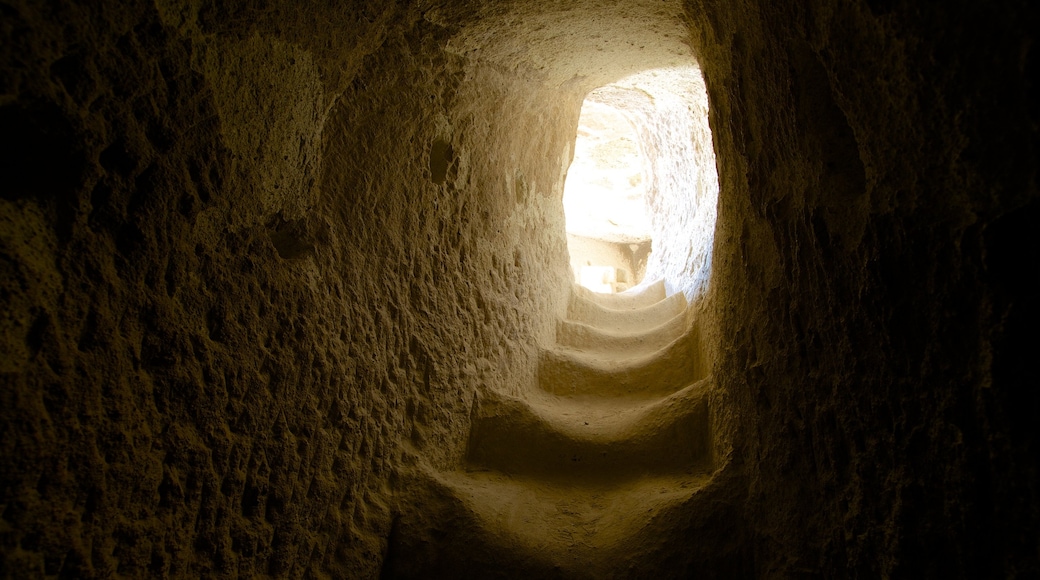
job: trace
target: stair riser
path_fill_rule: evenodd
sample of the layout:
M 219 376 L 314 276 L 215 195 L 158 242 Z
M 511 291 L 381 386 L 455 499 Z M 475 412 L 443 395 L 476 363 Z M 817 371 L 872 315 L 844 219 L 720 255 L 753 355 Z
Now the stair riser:
M 581 323 L 570 321 L 562 321 L 558 322 L 556 339 L 559 345 L 588 351 L 629 353 L 634 352 L 649 352 L 663 348 L 682 335 L 686 324 L 684 316 L 676 316 L 664 324 L 644 333 L 636 334 L 612 334 Z
M 662 325 L 683 312 L 686 306 L 685 296 L 681 294 L 675 294 L 649 307 L 635 310 L 615 310 L 602 307 L 589 301 L 572 295 L 568 311 L 568 318 L 592 326 L 607 330 L 622 332 L 640 332 L 652 329 Z
M 564 429 L 548 423 L 523 404 L 496 405 L 478 415 L 474 425 L 467 461 L 471 467 L 494 470 L 507 474 L 526 477 L 606 481 L 672 473 L 691 473 L 705 471 L 711 468 L 708 407 L 705 399 L 676 401 L 672 406 L 650 412 L 639 424 L 609 437 L 587 436 L 578 429 Z
M 658 355 L 638 365 L 614 365 L 610 363 L 573 355 L 564 351 L 543 351 L 540 356 L 539 367 L 539 384 L 544 391 L 561 396 L 586 395 L 619 396 L 646 396 L 672 393 L 706 376 L 706 370 L 701 362 L 697 332 L 690 332 L 681 339 L 674 342 Z
M 641 292 L 635 293 L 607 294 L 597 293 L 580 286 L 574 286 L 574 293 L 581 298 L 607 308 L 618 310 L 628 310 L 648 307 L 666 298 L 666 290 L 663 280 L 659 280 L 643 289 Z

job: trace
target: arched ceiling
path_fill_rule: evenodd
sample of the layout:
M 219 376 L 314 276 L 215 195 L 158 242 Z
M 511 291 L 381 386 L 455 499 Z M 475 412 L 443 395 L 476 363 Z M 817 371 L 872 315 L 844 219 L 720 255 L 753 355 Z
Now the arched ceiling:
M 642 70 L 690 65 L 695 60 L 688 39 L 688 29 L 680 3 L 675 0 L 578 0 L 514 0 L 435 7 L 426 10 L 423 17 L 435 24 L 450 24 L 455 31 L 446 45 L 449 51 L 488 63 L 505 70 L 542 77 L 547 85 L 589 90 Z

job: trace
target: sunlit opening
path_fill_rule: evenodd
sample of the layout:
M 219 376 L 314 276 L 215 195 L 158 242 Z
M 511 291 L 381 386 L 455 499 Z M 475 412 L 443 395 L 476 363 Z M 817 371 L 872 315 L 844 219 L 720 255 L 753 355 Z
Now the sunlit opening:
M 583 103 L 575 139 L 573 160 L 566 177 L 563 194 L 568 244 L 574 282 L 596 292 L 615 293 L 662 278 L 670 291 L 684 291 L 691 297 L 703 291 L 709 277 L 718 187 L 708 116 L 707 94 L 699 67 L 692 66 L 646 70 L 589 92 Z
M 575 144 L 574 157 L 565 181 L 564 198 L 571 263 L 576 282 L 596 292 L 611 293 L 624 290 L 640 281 L 645 271 L 646 257 L 650 247 L 651 231 L 645 203 L 645 163 L 635 128 L 621 110 L 596 100 L 602 91 L 594 91 L 586 99 L 582 107 Z

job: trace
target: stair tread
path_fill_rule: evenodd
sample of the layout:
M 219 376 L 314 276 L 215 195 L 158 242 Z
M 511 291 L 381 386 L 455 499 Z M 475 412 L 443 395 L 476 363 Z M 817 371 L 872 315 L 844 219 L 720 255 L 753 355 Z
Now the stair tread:
M 629 547 L 636 537 L 651 540 L 655 536 L 647 529 L 666 521 L 708 483 L 711 474 L 705 473 L 649 477 L 627 482 L 623 485 L 570 485 L 550 484 L 536 480 L 525 480 L 490 472 L 471 471 L 440 473 L 437 479 L 453 493 L 476 518 L 487 533 L 506 535 L 505 545 L 519 545 L 557 564 L 588 565 L 609 565 L 609 554 L 614 550 Z
M 693 327 L 672 342 L 657 350 L 646 352 L 634 351 L 622 354 L 598 352 L 559 346 L 541 351 L 539 362 L 539 384 L 541 390 L 558 395 L 657 396 L 675 391 L 703 377 L 706 373 L 698 357 L 692 355 L 697 351 L 700 339 L 698 329 Z
M 682 335 L 686 328 L 686 318 L 682 312 L 658 326 L 636 332 L 628 332 L 605 329 L 574 320 L 558 320 L 556 336 L 557 344 L 564 348 L 579 349 L 592 352 L 643 353 L 652 352 L 665 346 Z
M 671 355 L 670 351 L 683 343 L 696 341 L 695 331 L 685 332 L 654 349 L 644 350 L 639 349 L 613 350 L 598 350 L 558 344 L 554 347 L 543 349 L 544 353 L 554 356 L 570 359 L 581 364 L 605 370 L 622 371 L 632 367 L 648 365 L 659 359 Z
M 490 393 L 482 399 L 475 416 L 468 457 L 469 465 L 481 466 L 516 475 L 539 476 L 546 479 L 619 481 L 656 473 L 676 473 L 705 469 L 710 463 L 707 403 L 705 397 L 705 382 L 701 381 L 670 396 L 655 400 L 623 404 L 589 404 L 585 401 L 556 398 L 531 401 Z
M 550 407 L 544 403 L 535 402 L 530 405 L 541 414 L 547 416 L 560 423 L 592 427 L 596 435 L 611 433 L 617 431 L 623 431 L 652 409 L 660 405 L 671 397 L 625 398 L 608 398 L 593 396 L 558 397 L 550 394 L 549 396 L 559 400 L 562 404 Z
M 643 308 L 654 304 L 666 298 L 666 291 L 664 279 L 659 279 L 642 287 L 638 286 L 620 293 L 611 294 L 596 292 L 577 285 L 574 286 L 574 292 L 583 298 L 607 308 L 622 310 Z
M 673 294 L 656 303 L 642 308 L 621 310 L 608 308 L 572 293 L 567 312 L 567 319 L 610 331 L 632 333 L 645 331 L 659 326 L 684 312 L 687 305 L 685 297 L 682 293 Z
M 560 396 L 542 391 L 538 394 L 527 399 L 527 404 L 546 415 L 555 417 L 561 421 L 578 421 L 604 425 L 605 429 L 616 428 L 638 422 L 639 418 L 655 408 L 673 404 L 703 395 L 703 391 L 708 387 L 703 379 L 691 383 L 676 392 L 657 396 L 607 397 L 592 394 L 584 395 Z M 617 427 L 607 427 L 613 424 Z

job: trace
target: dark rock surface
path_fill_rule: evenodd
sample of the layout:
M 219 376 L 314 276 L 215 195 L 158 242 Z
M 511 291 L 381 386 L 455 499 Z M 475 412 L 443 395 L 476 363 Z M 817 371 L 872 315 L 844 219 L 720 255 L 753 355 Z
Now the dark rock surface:
M 45 2 L 0 0 L 0 574 L 6 577 L 378 577 L 403 495 L 397 478 L 418 462 L 451 468 L 464 453 L 474 395 L 481 387 L 519 395 L 535 380 L 538 345 L 550 340 L 566 300 L 567 264 L 560 191 L 584 92 L 642 68 L 671 65 L 688 41 L 705 71 L 720 187 L 712 282 L 699 307 L 713 371 L 713 429 L 735 470 L 724 479 L 717 535 L 661 539 L 671 552 L 697 554 L 675 577 L 701 572 L 738 577 L 1030 578 L 1040 575 L 1040 480 L 1036 423 L 1040 410 L 1035 352 L 1038 245 L 1036 6 L 1027 0 L 988 2 L 693 0 L 684 2 L 446 2 Z

